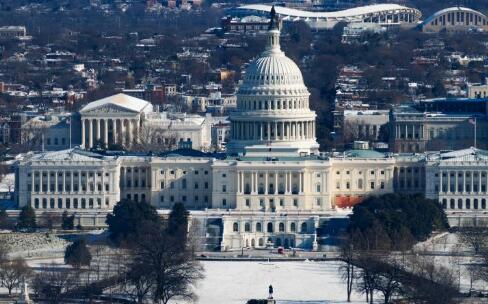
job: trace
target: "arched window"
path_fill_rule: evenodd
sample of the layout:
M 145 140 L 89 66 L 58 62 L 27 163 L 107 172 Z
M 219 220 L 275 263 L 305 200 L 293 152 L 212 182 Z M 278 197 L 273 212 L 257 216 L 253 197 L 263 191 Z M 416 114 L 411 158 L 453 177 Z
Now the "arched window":
M 257 232 L 261 232 L 262 230 L 262 228 L 261 223 L 256 223 L 256 230 Z
M 466 209 L 471 209 L 471 203 L 470 199 L 466 199 Z
M 296 230 L 296 224 L 295 223 L 291 223 L 290 226 L 290 230 L 291 232 L 295 232 Z
M 486 209 L 486 199 L 482 199 L 481 202 L 481 209 Z
M 39 207 L 39 200 L 37 197 L 34 201 L 34 208 L 38 209 Z
M 455 209 L 455 199 L 451 199 L 450 202 L 450 209 Z
M 303 222 L 305 223 L 302 223 L 301 227 L 301 231 L 302 233 L 306 233 L 307 231 L 307 223 Z
M 263 238 L 259 238 L 258 243 L 258 244 L 261 248 L 264 244 L 264 242 Z
M 255 247 L 255 239 L 252 239 L 251 242 L 251 247 Z
M 233 225 L 233 232 L 238 232 L 239 231 L 239 227 L 237 222 L 234 222 Z
M 285 227 L 284 223 L 279 223 L 279 232 L 284 232 L 285 231 Z
M 478 209 L 479 207 L 478 203 L 478 199 L 474 199 L 473 203 L 473 207 L 474 209 Z
M 463 209 L 463 200 L 462 199 L 458 199 L 458 209 Z
M 273 232 L 273 225 L 270 221 L 267 225 L 267 232 L 273 233 L 271 232 Z
M 447 199 L 443 199 L 442 202 L 442 206 L 445 210 L 447 207 Z
M 251 228 L 250 223 L 246 222 L 245 225 L 245 232 L 250 232 Z

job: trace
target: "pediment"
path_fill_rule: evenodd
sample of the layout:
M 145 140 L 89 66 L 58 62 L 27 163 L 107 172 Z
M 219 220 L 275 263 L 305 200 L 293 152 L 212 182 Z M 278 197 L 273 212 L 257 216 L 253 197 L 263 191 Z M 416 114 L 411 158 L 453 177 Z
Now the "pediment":
M 138 112 L 119 106 L 112 104 L 104 104 L 106 105 L 101 105 L 98 107 L 93 108 L 85 111 L 79 111 L 83 114 L 108 114 L 112 113 L 117 114 L 126 113 L 137 114 Z

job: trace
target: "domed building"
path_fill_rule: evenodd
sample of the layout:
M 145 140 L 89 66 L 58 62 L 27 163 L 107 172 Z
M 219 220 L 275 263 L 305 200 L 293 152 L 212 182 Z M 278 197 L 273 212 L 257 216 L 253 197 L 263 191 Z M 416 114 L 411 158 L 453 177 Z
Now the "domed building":
M 306 155 L 317 154 L 319 146 L 315 136 L 315 112 L 309 109 L 309 92 L 304 83 L 300 69 L 290 58 L 286 57 L 280 46 L 280 38 L 279 21 L 274 17 L 273 9 L 266 49 L 257 59 L 253 60 L 245 72 L 242 84 L 237 93 L 237 111 L 231 114 L 231 138 L 228 148 L 228 153 L 232 155 L 256 155 L 261 154 L 269 156 L 276 155 Z

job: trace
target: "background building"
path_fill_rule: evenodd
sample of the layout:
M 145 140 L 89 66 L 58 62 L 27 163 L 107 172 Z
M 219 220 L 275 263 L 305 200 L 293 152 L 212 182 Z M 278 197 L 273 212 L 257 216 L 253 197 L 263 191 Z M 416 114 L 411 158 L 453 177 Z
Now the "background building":
M 478 31 L 488 31 L 488 18 L 483 13 L 464 7 L 458 6 L 456 7 L 452 7 L 441 10 L 435 13 L 421 23 L 420 28 L 425 32 L 457 31 L 467 31 L 471 30 Z

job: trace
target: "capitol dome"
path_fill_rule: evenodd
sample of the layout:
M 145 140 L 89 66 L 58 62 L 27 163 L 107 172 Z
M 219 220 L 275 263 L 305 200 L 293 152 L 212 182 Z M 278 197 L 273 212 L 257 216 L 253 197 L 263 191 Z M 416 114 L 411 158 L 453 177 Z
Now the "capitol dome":
M 243 80 L 237 92 L 237 110 L 230 115 L 231 127 L 231 139 L 228 148 L 228 154 L 250 154 L 263 153 L 267 155 L 314 154 L 318 152 L 318 145 L 315 138 L 315 113 L 309 109 L 309 92 L 304 83 L 301 71 L 294 61 L 287 57 L 281 49 L 279 40 L 280 36 L 279 25 L 272 9 L 272 15 L 266 48 L 260 56 L 252 61 L 244 73 Z

